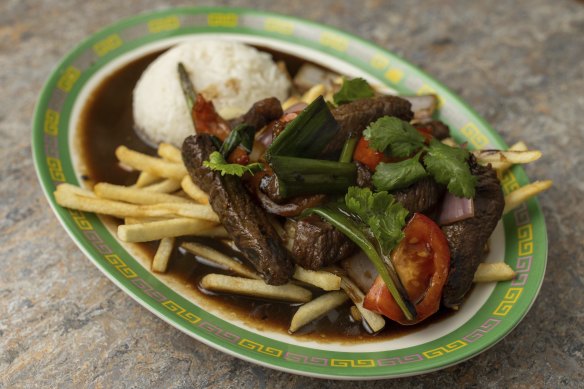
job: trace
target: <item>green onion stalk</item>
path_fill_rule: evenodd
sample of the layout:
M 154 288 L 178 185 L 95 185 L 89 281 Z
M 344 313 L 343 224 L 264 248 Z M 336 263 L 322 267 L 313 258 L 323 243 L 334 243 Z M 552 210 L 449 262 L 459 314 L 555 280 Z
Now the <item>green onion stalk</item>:
M 291 157 L 285 156 L 272 156 L 270 160 L 270 165 L 273 170 L 278 181 L 278 193 L 280 197 L 285 198 L 295 196 L 315 194 L 342 194 L 346 192 L 349 187 L 356 185 L 357 175 L 357 170 L 355 165 L 351 163 L 345 163 L 333 161 Z

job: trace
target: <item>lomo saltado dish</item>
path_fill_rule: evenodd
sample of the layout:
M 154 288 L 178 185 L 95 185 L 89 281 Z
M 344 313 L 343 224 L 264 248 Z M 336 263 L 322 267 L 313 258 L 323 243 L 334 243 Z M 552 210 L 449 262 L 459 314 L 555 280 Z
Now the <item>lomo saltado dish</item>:
M 223 41 L 185 42 L 165 52 L 148 55 L 121 68 L 102 82 L 88 101 L 81 116 L 79 134 L 83 157 L 87 165 L 85 189 L 62 183 L 54 194 L 60 206 L 115 217 L 119 240 L 141 244 L 152 253 L 152 272 L 172 274 L 195 287 L 197 293 L 240 314 L 293 334 L 359 339 L 397 336 L 459 309 L 474 283 L 511 280 L 515 274 L 504 262 L 482 263 L 489 250 L 489 238 L 503 215 L 524 201 L 551 186 L 551 181 L 537 181 L 503 197 L 499 177 L 514 164 L 536 161 L 542 154 L 520 142 L 505 150 L 470 151 L 451 137 L 448 126 L 436 119 L 437 96 L 394 96 L 360 78 L 350 78 L 285 53 Z

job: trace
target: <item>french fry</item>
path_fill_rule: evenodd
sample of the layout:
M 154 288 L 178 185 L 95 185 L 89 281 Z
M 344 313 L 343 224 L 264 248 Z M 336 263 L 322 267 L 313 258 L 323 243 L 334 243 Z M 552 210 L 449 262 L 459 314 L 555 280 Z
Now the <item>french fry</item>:
M 140 211 L 140 206 L 96 197 L 91 197 L 79 196 L 78 194 L 63 190 L 58 190 L 54 192 L 55 198 L 58 204 L 65 207 L 82 211 L 114 216 L 122 218 L 128 216 L 142 217 L 157 216 L 164 216 L 161 212 L 154 214 Z
M 155 254 L 152 264 L 152 271 L 161 273 L 165 273 L 167 269 L 169 260 L 172 253 L 173 248 L 175 240 L 175 237 L 167 237 L 160 240 L 159 246 Z
M 181 163 L 177 163 L 169 162 L 159 158 L 154 157 L 131 150 L 124 146 L 120 146 L 114 151 L 119 161 L 137 170 L 141 170 L 160 177 L 168 178 L 172 178 L 180 181 L 187 173 L 185 166 Z
M 382 316 L 363 307 L 364 295 L 362 291 L 347 277 L 342 277 L 341 282 L 341 289 L 343 289 L 356 306 L 364 320 L 366 322 L 373 332 L 377 332 L 384 328 L 385 324 L 385 320 Z
M 304 303 L 310 301 L 312 297 L 312 293 L 308 290 L 292 284 L 287 284 L 278 286 L 268 285 L 262 280 L 249 279 L 245 278 L 228 276 L 217 274 L 209 274 L 201 279 L 201 286 L 206 289 L 212 291 L 230 293 L 255 297 L 265 298 L 283 301 L 296 302 L 300 302 Z
M 207 246 L 191 242 L 186 242 L 180 246 L 191 253 L 202 257 L 223 267 L 228 269 L 241 276 L 252 279 L 261 279 L 261 277 L 253 270 L 232 258 L 222 253 Z
M 218 216 L 209 205 L 190 203 L 158 203 L 160 204 L 149 205 L 149 207 L 160 210 L 165 210 L 166 214 L 198 219 L 202 219 L 216 222 L 220 221 Z M 152 215 L 156 217 L 160 215 Z
M 304 94 L 301 98 L 301 101 L 307 104 L 311 103 L 318 97 L 325 94 L 325 88 L 323 84 L 317 84 L 312 87 L 306 92 Z
M 62 183 L 57 186 L 57 191 L 68 192 L 79 196 L 95 198 L 97 196 L 92 191 L 82 188 L 76 186 L 71 184 L 66 183 Z
M 181 151 L 178 148 L 171 144 L 162 142 L 164 143 L 160 143 L 157 152 L 160 157 L 170 162 L 178 163 L 183 164 Z
M 150 222 L 166 220 L 174 219 L 173 217 L 169 218 L 170 217 L 125 217 L 124 220 L 124 224 L 135 224 L 150 223 Z
M 170 195 L 170 194 L 147 191 L 142 189 L 122 186 L 105 183 L 99 183 L 94 186 L 94 193 L 99 197 L 113 200 L 117 200 L 135 204 L 147 204 L 170 203 L 184 203 L 188 204 L 192 203 L 190 200 L 177 196 Z
M 61 206 L 82 211 L 114 216 L 119 218 L 132 217 L 181 217 L 201 219 L 213 222 L 219 222 L 218 216 L 214 212 L 210 206 L 191 203 L 164 203 L 145 205 L 139 205 L 95 197 L 95 198 L 81 196 L 67 191 L 59 190 L 54 192 L 56 201 Z
M 181 188 L 181 182 L 177 180 L 168 178 L 170 179 L 165 179 L 159 182 L 141 188 L 145 191 L 159 193 L 171 193 L 176 191 Z
M 246 113 L 246 109 L 241 107 L 233 106 L 226 106 L 228 107 L 218 108 L 217 111 L 220 117 L 224 119 L 229 121 L 230 120 L 240 117 Z
M 503 173 L 510 168 L 513 164 L 509 162 L 501 162 L 499 163 L 493 164 L 492 167 L 497 170 L 497 174 L 498 174 L 500 178 L 502 174 Z M 516 143 L 509 147 L 509 150 L 514 151 L 526 151 L 528 150 L 527 145 L 522 141 L 520 141 Z
M 181 184 L 182 189 L 194 200 L 202 204 L 209 204 L 208 194 L 202 190 L 194 183 L 189 175 L 187 175 L 182 179 Z
M 548 189 L 552 186 L 553 182 L 550 180 L 545 180 L 543 181 L 536 181 L 520 188 L 510 193 L 505 196 L 505 206 L 503 214 L 507 214 L 509 212 L 514 209 L 522 203 L 528 200 L 534 196 Z
M 341 305 L 347 301 L 348 297 L 344 291 L 332 291 L 321 296 L 301 306 L 296 312 L 292 318 L 288 332 L 293 333 L 305 325 L 325 314 L 329 311 Z
M 156 175 L 147 172 L 141 171 L 143 172 L 140 172 L 139 176 L 135 184 L 135 187 L 139 188 L 147 186 L 157 182 L 160 181 L 160 177 Z
M 173 219 L 163 220 L 143 223 L 124 225 L 118 226 L 117 234 L 119 239 L 126 242 L 144 242 L 162 239 L 168 237 L 174 237 L 191 235 L 202 236 L 209 236 L 209 233 L 217 233 L 220 231 L 215 229 L 217 227 L 216 223 L 198 219 L 182 218 L 175 218 Z
M 292 96 L 282 103 L 282 109 L 285 110 L 302 101 L 300 99 L 298 96 Z
M 524 164 L 533 162 L 541 158 L 542 154 L 540 150 L 529 150 L 523 151 L 509 150 L 505 151 L 497 150 L 476 150 L 471 151 L 479 163 L 484 164 L 491 163 L 497 169 L 496 164 L 504 163 L 519 164 Z
M 452 138 L 450 137 L 446 137 L 448 138 L 445 138 L 441 141 L 442 143 L 447 145 L 451 147 L 456 147 L 456 148 L 460 147 L 458 143 Z
M 293 277 L 297 280 L 316 286 L 326 291 L 330 291 L 339 290 L 341 285 L 341 277 L 329 272 L 320 270 L 321 271 L 314 271 L 305 269 L 299 266 L 295 266 L 295 271 Z
M 474 275 L 473 282 L 477 283 L 484 282 L 506 281 L 511 280 L 517 275 L 510 266 L 503 262 L 498 262 L 496 263 L 480 263 Z

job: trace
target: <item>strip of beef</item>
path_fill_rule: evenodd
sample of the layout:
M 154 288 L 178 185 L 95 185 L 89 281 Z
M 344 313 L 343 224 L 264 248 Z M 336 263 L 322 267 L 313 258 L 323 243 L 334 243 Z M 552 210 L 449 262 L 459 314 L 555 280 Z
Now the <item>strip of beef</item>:
M 474 274 L 484 256 L 484 247 L 501 217 L 504 206 L 504 198 L 499 181 L 494 170 L 477 164 L 475 159 L 471 156 L 469 163 L 472 174 L 478 178 L 474 200 L 474 207 L 475 213 L 474 217 L 441 227 L 448 241 L 451 254 L 450 270 L 447 282 L 443 291 L 442 301 L 445 306 L 455 308 L 461 304 L 465 295 L 471 287 Z
M 439 184 L 431 177 L 426 177 L 416 182 L 407 188 L 396 191 L 393 194 L 398 202 L 411 213 L 427 213 L 435 209 L 442 200 L 446 190 L 444 186 Z
M 291 278 L 293 271 L 292 259 L 269 220 L 267 214 L 253 200 L 238 177 L 229 175 L 221 176 L 220 172 L 213 171 L 203 166 L 203 162 L 209 159 L 209 155 L 216 149 L 209 135 L 200 134 L 188 137 L 184 142 L 182 148 L 182 157 L 190 176 L 203 190 L 209 194 L 209 200 L 213 209 L 218 215 L 224 227 L 236 245 L 262 276 L 267 283 L 275 285 L 285 284 Z
M 372 175 L 371 171 L 367 168 L 367 166 L 358 161 L 354 161 L 357 167 L 357 186 L 364 188 L 373 188 L 372 179 Z
M 297 222 L 296 227 L 296 231 L 292 248 L 292 254 L 296 263 L 304 268 L 312 270 L 317 270 L 324 266 L 330 265 L 347 257 L 354 252 L 356 245 L 329 223 L 316 216 L 311 216 Z
M 415 124 L 415 128 L 420 129 L 427 131 L 435 138 L 439 140 L 442 140 L 450 136 L 450 130 L 446 124 L 438 120 L 433 120 L 428 122 Z
M 340 130 L 323 151 L 323 155 L 329 155 L 341 150 L 347 138 L 352 134 L 356 136 L 360 136 L 365 128 L 372 122 L 384 116 L 393 116 L 408 122 L 412 120 L 413 116 L 410 102 L 400 97 L 387 95 L 358 100 L 340 106 L 332 110 L 332 114 L 340 126 Z
M 259 130 L 270 122 L 279 118 L 283 115 L 283 112 L 280 101 L 275 97 L 271 97 L 256 102 L 243 116 L 233 120 L 230 124 L 232 128 L 240 124 L 245 123 L 254 127 Z

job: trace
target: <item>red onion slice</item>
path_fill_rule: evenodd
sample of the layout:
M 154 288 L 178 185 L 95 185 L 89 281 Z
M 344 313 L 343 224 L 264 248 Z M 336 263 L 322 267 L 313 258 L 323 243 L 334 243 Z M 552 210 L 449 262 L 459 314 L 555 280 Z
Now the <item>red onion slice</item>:
M 474 217 L 474 204 L 473 199 L 470 199 L 457 197 L 450 193 L 447 193 L 442 204 L 441 212 L 439 218 L 439 225 L 446 225 L 450 224 L 473 217 Z
M 307 104 L 303 102 L 299 102 L 291 106 L 284 111 L 284 114 L 293 113 L 298 113 L 305 109 L 307 106 Z

